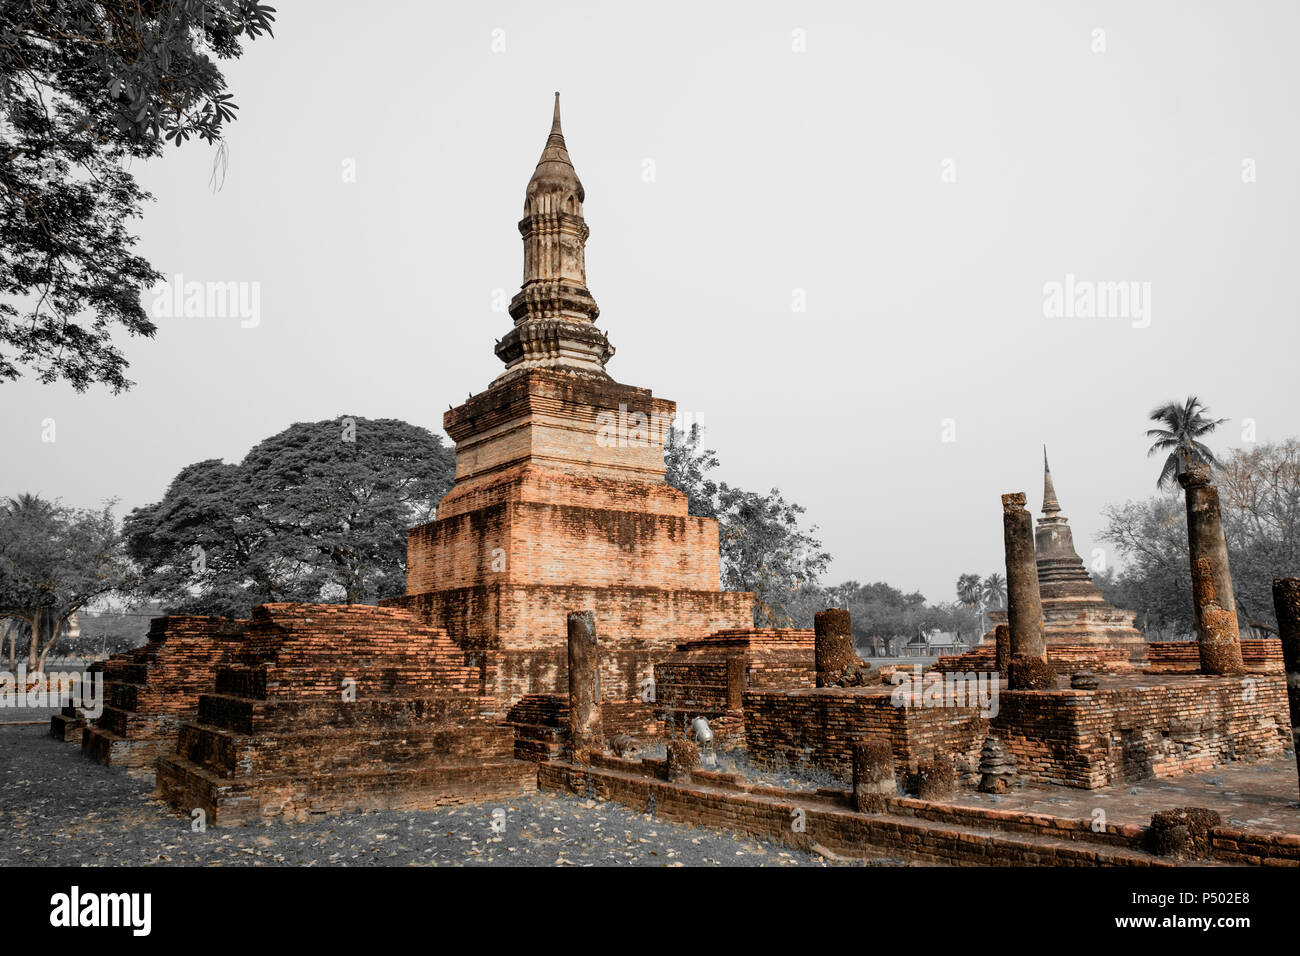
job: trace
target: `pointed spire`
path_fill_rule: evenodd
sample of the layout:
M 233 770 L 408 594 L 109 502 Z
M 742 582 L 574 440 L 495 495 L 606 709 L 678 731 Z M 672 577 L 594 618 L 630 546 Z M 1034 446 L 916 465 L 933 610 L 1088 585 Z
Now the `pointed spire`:
M 594 326 L 600 309 L 586 286 L 585 245 L 590 233 L 582 212 L 585 194 L 567 150 L 561 124 L 559 93 L 555 93 L 551 132 L 525 192 L 524 218 L 517 224 L 524 243 L 523 284 L 511 301 L 508 313 L 516 324 L 495 346 L 496 355 L 506 364 L 506 373 L 533 368 L 555 368 L 608 380 L 604 365 L 615 352 L 606 335 Z
M 556 90 L 553 117 L 553 122 L 548 141 L 548 145 L 557 145 L 565 149 L 565 142 L 563 136 L 561 125 L 560 102 L 560 93 Z
M 1042 511 L 1044 515 L 1051 517 L 1059 513 L 1061 509 L 1054 488 L 1047 457 L 1046 447 L 1044 444 L 1043 448 L 1044 464 L 1044 494 Z
M 553 190 L 563 194 L 574 193 L 579 203 L 585 201 L 585 194 L 568 152 L 561 125 L 559 95 L 558 90 L 555 94 L 552 126 L 528 188 L 528 195 L 532 196 L 539 190 Z M 526 216 L 536 209 L 530 210 L 526 201 Z

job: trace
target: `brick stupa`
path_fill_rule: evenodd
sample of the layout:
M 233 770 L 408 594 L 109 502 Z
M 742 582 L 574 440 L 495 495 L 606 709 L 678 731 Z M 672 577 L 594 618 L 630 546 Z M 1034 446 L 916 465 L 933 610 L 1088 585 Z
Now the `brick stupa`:
M 676 404 L 612 379 L 604 367 L 615 351 L 595 322 L 600 311 L 586 284 L 584 194 L 562 134 L 557 93 L 552 128 L 526 192 L 523 218 L 518 225 L 524 244 L 523 284 L 509 306 L 514 325 L 495 347 L 506 369 L 488 388 L 444 415 L 444 427 L 456 444 L 456 483 L 440 504 L 435 522 L 412 529 L 408 542 L 407 595 L 383 603 L 401 605 L 448 632 L 479 669 L 482 691 L 512 704 L 526 694 L 562 692 L 566 687 L 566 618 L 569 611 L 594 610 L 601 649 L 603 697 L 630 701 L 653 672 L 653 663 L 681 642 L 723 629 L 752 627 L 752 594 L 720 591 L 717 521 L 689 515 L 686 495 L 665 482 L 664 443 Z
M 1074 546 L 1068 521 L 1062 514 L 1044 449 L 1044 489 L 1042 517 L 1038 519 L 1034 537 L 1045 635 L 1051 657 L 1051 645 L 1082 645 L 1123 650 L 1131 660 L 1138 660 L 1145 656 L 1146 646 L 1142 633 L 1134 627 L 1135 612 L 1116 608 L 1108 602 L 1093 582 Z M 1006 623 L 1006 611 L 996 611 L 989 614 L 993 623 Z

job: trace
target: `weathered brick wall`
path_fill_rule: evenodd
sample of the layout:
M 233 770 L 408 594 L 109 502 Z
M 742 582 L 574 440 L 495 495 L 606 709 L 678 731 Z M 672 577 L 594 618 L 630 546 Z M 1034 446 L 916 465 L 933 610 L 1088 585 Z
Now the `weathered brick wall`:
M 1247 687 L 1240 678 L 1189 677 L 1153 684 L 1104 688 L 1095 692 L 1063 691 L 1003 692 L 993 730 L 1015 756 L 1019 769 L 1033 780 L 1089 788 L 1201 771 L 1233 759 L 1267 759 L 1282 754 L 1290 730 L 1283 677 L 1260 674 Z
M 739 713 L 741 701 L 733 700 L 734 690 L 810 687 L 815 684 L 813 632 L 807 629 L 733 628 L 679 644 L 673 653 L 655 665 L 655 690 L 656 712 L 662 717 L 668 714 L 714 717 L 730 712 Z M 739 666 L 744 674 L 738 689 L 729 686 L 733 666 Z
M 1047 644 L 1047 654 L 1049 662 L 1059 675 L 1066 676 L 1081 670 L 1090 670 L 1096 673 L 1127 673 L 1133 670 L 1129 649 L 1095 644 L 1058 643 Z M 942 673 L 978 671 L 990 672 L 996 669 L 996 646 L 991 642 L 983 643 L 960 655 L 940 657 L 932 667 Z
M 653 663 L 667 656 L 679 641 L 752 623 L 752 597 L 749 593 L 628 587 L 511 586 L 502 584 L 384 600 L 382 606 L 406 608 L 432 625 L 444 628 L 464 650 L 489 669 L 485 674 L 502 700 L 512 702 L 529 693 L 567 693 L 567 616 L 571 611 L 594 610 L 600 651 L 602 688 L 607 699 L 639 699 L 643 682 L 653 678 Z
M 632 583 L 645 588 L 716 590 L 719 585 L 718 524 L 712 519 L 635 511 L 513 501 L 446 518 L 410 530 L 408 537 L 407 594 L 494 583 L 555 585 L 610 586 Z
M 852 745 L 863 738 L 888 739 L 892 746 L 900 775 L 917 770 L 918 763 L 941 753 L 953 755 L 961 773 L 971 773 L 987 728 L 976 707 L 900 707 L 891 703 L 892 687 L 842 689 L 832 688 L 792 691 L 755 691 L 744 694 L 744 720 L 749 759 L 759 766 L 816 768 L 833 773 L 847 780 L 852 776 Z
M 505 719 L 514 730 L 514 753 L 517 758 L 535 761 L 556 760 L 568 757 L 570 742 L 568 695 L 539 694 L 524 697 L 512 706 Z M 606 744 L 617 735 L 624 734 L 634 738 L 643 746 L 658 730 L 653 711 L 649 705 L 633 702 L 614 701 L 601 703 L 601 729 Z
M 1146 671 L 1150 673 L 1198 673 L 1200 668 L 1199 648 L 1195 640 L 1150 642 L 1147 646 Z M 1243 661 L 1249 669 L 1258 669 L 1282 672 L 1283 668 L 1281 641 L 1276 638 L 1242 639 L 1241 646 Z
M 888 738 L 901 768 L 915 770 L 918 762 L 936 753 L 951 753 L 960 772 L 969 779 L 977 767 L 980 744 L 989 732 L 999 737 L 1015 758 L 1019 771 L 1027 781 L 1090 788 L 1199 771 L 1232 759 L 1268 759 L 1282 754 L 1290 731 L 1284 680 L 1280 675 L 1260 674 L 1247 678 L 1169 677 L 1159 684 L 1143 684 L 1140 677 L 1112 678 L 1113 684 L 1096 691 L 1001 691 L 996 716 L 986 722 L 975 707 L 895 707 L 888 689 L 872 689 L 752 692 L 745 694 L 745 726 L 750 760 L 764 766 L 809 766 L 850 777 L 852 742 L 864 738 Z

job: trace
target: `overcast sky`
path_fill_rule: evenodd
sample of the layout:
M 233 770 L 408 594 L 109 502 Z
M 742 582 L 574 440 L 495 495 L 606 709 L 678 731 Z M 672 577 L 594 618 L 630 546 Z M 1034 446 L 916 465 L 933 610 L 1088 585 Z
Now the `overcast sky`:
M 161 272 L 191 281 L 258 283 L 257 325 L 232 317 L 160 318 L 156 339 L 125 341 L 135 388 L 125 395 L 24 382 L 0 386 L 0 495 L 30 490 L 83 506 L 118 497 L 124 509 L 157 500 L 180 467 L 210 457 L 238 461 L 255 443 L 295 422 L 348 414 L 405 419 L 441 432 L 442 413 L 501 372 L 491 347 L 511 321 L 492 307 L 496 289 L 512 296 L 521 279 L 523 191 L 548 133 L 553 90 L 562 90 L 565 138 L 586 192 L 588 282 L 617 353 L 608 370 L 619 381 L 649 388 L 703 421 L 725 480 L 760 491 L 775 486 L 806 507 L 834 561 L 829 579 L 881 580 L 946 601 L 960 572 L 1003 570 L 999 494 L 1024 489 L 1038 512 L 1043 441 L 1080 551 L 1090 559 L 1104 506 L 1150 495 L 1161 463 L 1146 458 L 1146 414 L 1156 403 L 1197 393 L 1228 422 L 1210 443 L 1219 450 L 1241 445 L 1245 418 L 1261 442 L 1295 435 L 1300 188 L 1297 124 L 1299 9 L 1294 2 L 994 3 L 372 3 L 279 0 L 275 38 L 256 41 L 226 72 L 239 107 L 223 189 L 209 188 L 212 152 L 193 144 L 136 170 L 156 199 L 139 225 L 140 249 Z M 1130 281 L 1136 294 L 1123 316 L 1048 315 L 1044 287 Z M 55 419 L 56 441 L 42 442 L 44 420 Z

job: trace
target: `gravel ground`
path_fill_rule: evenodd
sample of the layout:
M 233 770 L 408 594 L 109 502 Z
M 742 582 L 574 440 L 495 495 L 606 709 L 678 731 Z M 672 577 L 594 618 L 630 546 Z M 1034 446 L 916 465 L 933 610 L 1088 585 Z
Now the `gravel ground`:
M 376 865 L 589 866 L 838 866 L 819 855 L 707 830 L 666 823 L 615 804 L 540 792 L 509 802 L 415 812 L 380 812 L 326 817 L 300 824 L 277 823 L 191 833 L 189 820 L 154 802 L 150 783 L 83 759 L 75 745 L 59 743 L 39 726 L 0 726 L 0 866 L 29 865 L 235 865 L 372 866 Z M 494 817 L 504 817 L 504 832 L 493 832 Z

